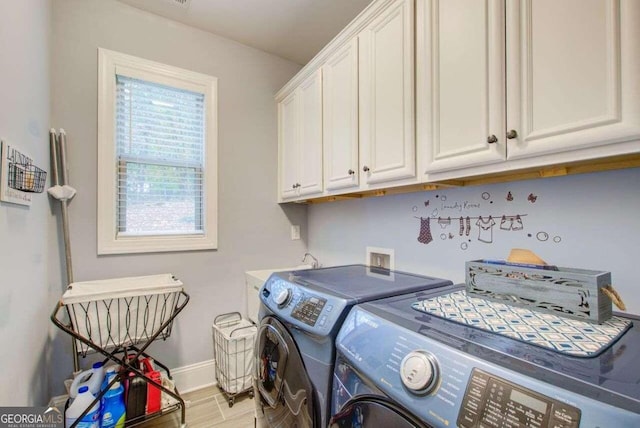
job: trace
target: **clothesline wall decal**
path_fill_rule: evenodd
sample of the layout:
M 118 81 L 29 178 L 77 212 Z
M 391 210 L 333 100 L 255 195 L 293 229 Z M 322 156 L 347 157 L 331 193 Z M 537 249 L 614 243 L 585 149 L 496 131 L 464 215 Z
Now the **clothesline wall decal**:
M 424 209 L 431 210 L 429 214 L 420 216 L 418 206 L 412 206 L 413 218 L 420 220 L 417 242 L 426 245 L 438 240 L 455 242 L 456 240 L 461 241 L 459 248 L 466 251 L 474 240 L 482 244 L 492 244 L 496 236 L 504 236 L 503 232 L 523 234 L 522 236 L 528 238 L 535 236 L 538 241 L 543 242 L 547 240 L 549 236 L 548 232 L 541 231 L 530 233 L 525 233 L 525 219 L 530 215 L 525 212 L 510 214 L 507 206 L 503 214 L 482 214 L 483 209 L 493 208 L 494 213 L 503 203 L 515 208 L 514 201 L 524 201 L 528 205 L 533 204 L 538 200 L 538 196 L 528 192 L 521 194 L 509 191 L 502 197 L 494 198 L 490 193 L 485 191 L 473 198 L 448 200 L 448 195 L 440 193 L 435 195 L 435 200 L 424 200 Z M 562 241 L 561 236 L 555 236 L 550 242 L 558 243 Z
M 527 214 L 504 214 L 502 215 L 493 215 L 471 216 L 450 216 L 442 217 L 428 216 L 431 220 L 447 219 L 452 220 L 456 220 L 460 218 L 465 218 L 476 219 L 492 217 L 492 218 L 513 217 L 524 217 L 529 215 Z M 413 216 L 414 218 L 419 219 L 425 218 L 427 217 Z

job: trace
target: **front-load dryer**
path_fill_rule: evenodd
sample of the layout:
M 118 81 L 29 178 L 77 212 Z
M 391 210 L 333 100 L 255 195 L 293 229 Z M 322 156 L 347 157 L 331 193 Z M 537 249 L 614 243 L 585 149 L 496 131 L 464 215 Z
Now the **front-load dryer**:
M 640 318 L 616 314 L 616 320 L 602 325 L 559 319 L 551 315 L 486 301 L 466 294 L 463 286 L 448 286 L 357 305 L 349 313 L 336 340 L 337 355 L 334 373 L 333 416 L 331 427 L 355 426 L 380 428 L 385 414 L 394 418 L 399 414 L 404 415 L 404 427 L 416 426 L 474 428 L 512 427 L 525 428 L 640 428 Z M 596 351 L 590 339 L 602 340 L 602 347 Z M 614 324 L 625 325 L 617 332 Z M 373 407 L 371 396 L 377 400 Z
M 278 427 L 327 427 L 330 409 L 331 383 L 335 358 L 335 338 L 348 312 L 355 304 L 417 291 L 450 285 L 450 281 L 436 278 L 370 267 L 363 265 L 350 265 L 327 268 L 287 272 L 278 272 L 271 275 L 260 290 L 260 323 L 256 344 L 256 371 L 255 394 L 259 426 Z

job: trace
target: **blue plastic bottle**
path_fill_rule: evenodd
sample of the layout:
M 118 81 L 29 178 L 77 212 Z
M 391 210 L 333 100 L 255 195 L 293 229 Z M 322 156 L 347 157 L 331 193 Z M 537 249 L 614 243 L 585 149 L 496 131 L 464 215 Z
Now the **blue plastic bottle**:
M 118 372 L 119 370 L 119 366 L 115 365 L 109 365 L 104 368 L 104 377 L 100 390 L 101 391 L 105 390 L 112 379 Z
M 126 415 L 126 410 L 124 398 L 124 389 L 120 383 L 121 382 L 115 382 L 102 398 L 102 419 L 101 428 L 123 428 L 125 423 Z

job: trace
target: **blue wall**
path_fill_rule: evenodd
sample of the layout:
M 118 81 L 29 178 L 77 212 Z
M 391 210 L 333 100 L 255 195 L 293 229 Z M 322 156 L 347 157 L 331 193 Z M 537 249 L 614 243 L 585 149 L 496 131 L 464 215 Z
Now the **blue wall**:
M 611 271 L 613 283 L 627 305 L 627 312 L 640 314 L 640 279 L 635 268 L 640 262 L 640 168 L 526 181 L 424 192 L 313 205 L 308 208 L 308 248 L 325 266 L 365 262 L 365 246 L 394 248 L 396 269 L 448 278 L 456 282 L 464 282 L 465 261 L 483 258 L 506 258 L 513 247 L 531 249 L 548 263 L 561 266 Z M 418 241 L 421 220 L 415 217 L 436 217 L 429 222 L 433 241 L 426 244 Z M 523 230 L 501 230 L 502 215 L 521 215 Z M 476 219 L 471 219 L 470 235 L 466 236 L 466 216 L 482 218 L 487 228 L 482 237 L 492 243 L 480 242 L 480 230 Z M 465 217 L 463 236 L 459 235 L 459 216 Z M 446 221 L 438 222 L 437 217 L 452 218 L 449 226 Z M 496 223 L 490 227 L 489 214 Z M 506 200 L 510 191 L 513 200 Z

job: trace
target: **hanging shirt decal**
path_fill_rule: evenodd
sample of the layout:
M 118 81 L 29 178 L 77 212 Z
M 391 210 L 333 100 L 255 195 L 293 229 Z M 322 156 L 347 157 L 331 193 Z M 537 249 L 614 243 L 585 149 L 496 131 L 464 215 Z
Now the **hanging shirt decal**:
M 480 216 L 477 221 L 476 224 L 479 228 L 478 240 L 485 243 L 493 243 L 493 227 L 496 223 L 490 215 L 487 220 Z

